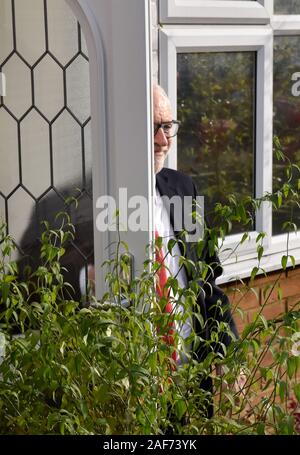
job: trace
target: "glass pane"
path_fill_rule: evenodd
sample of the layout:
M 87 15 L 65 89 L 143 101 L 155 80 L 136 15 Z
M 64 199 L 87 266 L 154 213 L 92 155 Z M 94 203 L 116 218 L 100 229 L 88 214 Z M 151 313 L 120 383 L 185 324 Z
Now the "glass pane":
M 63 109 L 64 101 L 63 71 L 63 70 L 51 56 L 47 55 L 37 64 L 34 70 L 34 81 L 35 101 L 35 105 L 44 116 L 50 121 L 54 119 L 59 113 Z
M 51 186 L 50 164 L 49 126 L 46 121 L 38 114 L 36 110 L 32 110 L 21 123 L 21 139 L 22 161 L 22 175 L 23 183 L 28 190 L 37 198 Z M 39 178 L 33 178 L 32 173 L 32 163 L 35 163 L 35 167 L 39 170 Z M 36 140 L 32 140 L 33 136 Z
M 0 19 L 0 65 L 2 65 L 4 61 L 13 49 L 13 44 L 12 21 L 11 0 L 0 0 L 0 12 L 1 10 Z
M 292 163 L 300 165 L 300 104 L 299 77 L 292 81 L 293 74 L 299 72 L 300 62 L 300 36 L 274 36 L 274 133 L 279 139 L 284 153 Z M 273 216 L 273 234 L 279 234 L 283 232 L 282 225 L 285 221 L 291 220 L 300 226 L 300 210 L 293 205 L 283 205 L 278 211 L 274 211 Z M 273 190 L 278 191 L 287 179 L 284 169 L 286 169 L 286 165 L 274 155 L 273 180 Z M 295 175 L 295 179 L 300 176 Z
M 79 39 L 78 34 L 78 24 L 66 1 L 58 0 L 48 0 L 47 5 L 48 29 L 49 48 L 50 52 L 54 54 L 63 65 L 70 61 L 78 51 L 78 43 Z
M 254 126 L 255 52 L 229 52 L 227 53 L 178 53 L 178 118 L 182 123 L 178 136 L 178 169 L 190 175 L 193 179 L 200 195 L 205 195 L 205 212 L 208 217 L 217 201 L 224 203 L 228 194 L 245 195 L 254 195 L 253 177 L 255 144 L 254 139 Z M 233 232 L 242 231 L 241 227 L 233 226 Z
M 5 105 L 13 115 L 15 117 L 19 119 L 30 109 L 32 102 L 31 79 L 31 75 L 30 68 L 22 61 L 20 57 L 15 54 L 13 54 L 2 67 L 2 71 L 6 78 L 6 95 L 4 99 Z
M 0 194 L 8 197 L 11 192 L 15 189 L 19 182 L 19 168 L 18 145 L 18 135 L 17 122 L 2 108 L 0 108 L 0 131 L 1 135 L 0 144 L 0 157 L 1 161 L 0 172 Z
M 45 39 L 44 16 L 44 4 L 39 0 L 15 0 L 15 12 L 17 49 L 25 60 L 30 64 L 35 63 L 38 58 L 45 52 Z
M 277 14 L 300 14 L 300 0 L 274 0 L 274 13 Z
M 63 0 L 0 0 L 0 71 L 4 73 L 7 83 L 6 97 L 0 97 L 0 215 L 7 224 L 7 229 L 16 241 L 19 250 L 14 258 L 20 261 L 20 267 L 28 262 L 35 267 L 39 262 L 39 245 L 37 240 L 41 232 L 41 221 L 48 220 L 51 226 L 58 227 L 61 223 L 54 218 L 59 211 L 68 211 L 76 230 L 75 240 L 67 246 L 62 265 L 68 269 L 67 280 L 74 286 L 76 298 L 80 298 L 86 289 L 88 267 L 93 261 L 92 172 L 90 125 L 89 66 L 85 41 L 80 27 L 68 4 Z M 75 196 L 78 200 L 78 206 L 66 204 L 65 196 Z

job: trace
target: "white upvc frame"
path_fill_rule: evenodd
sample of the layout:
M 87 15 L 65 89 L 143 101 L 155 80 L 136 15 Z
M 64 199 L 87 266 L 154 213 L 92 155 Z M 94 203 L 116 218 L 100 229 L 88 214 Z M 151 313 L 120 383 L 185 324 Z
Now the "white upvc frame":
M 299 35 L 300 33 L 300 15 L 274 15 L 271 20 L 272 30 L 273 28 L 274 35 L 282 35 L 286 36 L 291 35 Z
M 153 160 L 152 107 L 150 0 L 67 0 L 81 26 L 86 39 L 90 62 L 90 79 L 93 159 L 94 251 L 96 270 L 96 296 L 100 299 L 106 289 L 104 273 L 100 271 L 100 265 L 110 257 L 111 251 L 109 247 L 116 238 L 116 232 L 99 232 L 96 227 L 97 208 L 95 204 L 99 196 L 109 195 L 118 200 L 119 188 L 127 188 L 128 196 L 139 195 L 151 200 L 154 184 Z M 127 243 L 134 258 L 134 273 L 141 272 L 145 258 L 145 246 L 152 240 L 153 230 L 153 206 L 149 204 L 148 220 L 149 226 L 148 231 L 130 232 L 121 232 L 121 238 Z
M 159 4 L 160 10 L 160 22 L 166 24 L 240 24 L 266 24 L 270 22 L 270 16 L 268 11 L 264 5 L 270 0 L 250 1 L 208 0 L 160 0 Z
M 273 52 L 273 35 L 270 26 L 259 27 L 253 26 L 233 27 L 229 28 L 223 25 L 203 26 L 181 26 L 180 28 L 173 26 L 164 27 L 160 32 L 160 83 L 166 90 L 170 98 L 174 115 L 177 115 L 177 85 L 176 81 L 177 67 L 177 54 L 181 52 L 206 52 L 255 51 L 257 56 L 256 88 L 257 92 L 256 113 L 256 197 L 261 197 L 267 192 L 272 192 L 272 128 L 273 116 L 272 109 L 273 85 L 272 74 Z M 272 223 L 272 206 L 268 203 L 263 203 L 262 208 L 257 212 L 256 221 L 256 231 L 250 232 L 250 240 L 239 247 L 237 251 L 239 262 L 256 256 L 256 238 L 259 232 L 266 232 L 267 235 L 263 247 L 267 250 L 270 246 Z M 228 236 L 225 242 L 224 249 L 230 248 L 234 250 L 242 238 L 242 234 Z M 165 166 L 176 169 L 177 165 L 176 139 Z M 236 257 L 232 256 L 227 262 L 226 281 L 231 276 L 235 267 Z M 224 253 L 222 258 L 227 257 L 229 253 Z

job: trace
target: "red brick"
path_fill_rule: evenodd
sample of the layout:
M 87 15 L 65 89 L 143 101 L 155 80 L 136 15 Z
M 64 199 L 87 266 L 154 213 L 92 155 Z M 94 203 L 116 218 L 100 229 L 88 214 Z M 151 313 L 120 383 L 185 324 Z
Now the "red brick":
M 238 288 L 233 289 L 229 289 L 227 294 L 230 300 L 231 306 L 233 310 L 236 307 L 246 310 L 254 308 L 258 308 L 260 304 L 260 289 L 256 287 L 257 288 L 252 288 L 248 289 L 244 287 L 240 289 Z
M 274 358 L 272 352 L 269 350 L 267 350 L 262 359 L 260 363 L 261 368 L 262 367 L 266 367 L 270 366 L 274 362 Z
M 290 297 L 287 299 L 287 308 L 289 311 L 292 310 L 299 310 L 300 308 L 300 295 L 296 296 Z
M 267 276 L 265 276 L 257 277 L 254 281 L 255 286 L 261 287 L 266 284 L 269 284 L 270 282 L 274 282 L 278 280 L 283 278 L 285 276 L 283 272 L 282 271 L 280 272 L 275 272 L 267 274 Z
M 283 298 L 294 296 L 296 296 L 300 294 L 300 279 L 297 275 L 293 277 L 282 280 L 280 286 L 281 284 Z
M 279 300 L 280 292 L 282 296 L 282 299 L 286 299 L 287 297 L 291 297 L 296 296 L 300 294 L 300 281 L 299 277 L 293 277 L 291 278 L 287 278 L 280 280 L 280 282 L 275 284 L 270 282 L 268 286 L 265 285 L 262 290 L 262 303 L 266 302 L 271 303 Z M 274 287 L 273 291 L 272 289 L 273 285 Z
M 284 301 L 277 301 L 261 307 L 261 314 L 268 320 L 279 318 L 284 312 L 285 314 L 286 306 Z M 253 322 L 254 318 L 258 314 L 258 310 L 249 310 L 248 314 L 249 316 L 249 322 Z
M 233 311 L 233 317 L 237 327 L 238 333 L 241 334 L 246 324 L 247 325 L 248 323 L 248 316 L 247 312 L 243 312 L 241 315 L 239 311 L 235 311 L 234 313 Z
M 299 276 L 300 274 L 300 268 L 299 266 L 294 269 L 292 268 L 288 269 L 288 277 L 290 277 Z M 299 278 L 300 280 L 300 277 Z

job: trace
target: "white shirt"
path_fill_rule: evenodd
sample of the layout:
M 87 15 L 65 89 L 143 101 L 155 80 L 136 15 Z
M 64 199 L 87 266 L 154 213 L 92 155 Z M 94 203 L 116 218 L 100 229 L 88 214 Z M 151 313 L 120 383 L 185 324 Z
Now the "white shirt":
M 175 237 L 168 213 L 163 203 L 163 200 L 157 188 L 156 189 L 154 202 L 155 216 L 155 228 L 162 239 L 162 243 L 164 258 L 168 276 L 176 277 L 179 286 L 182 290 L 187 287 L 187 276 L 184 267 L 180 268 L 179 261 L 181 254 L 178 243 L 175 243 L 172 249 L 172 254 L 166 254 L 168 250 L 167 246 L 170 239 L 174 239 Z M 179 332 L 181 340 L 185 340 L 191 334 L 192 328 L 192 321 L 190 317 L 181 322 L 176 321 L 176 328 Z M 184 363 L 187 359 L 184 353 L 185 350 L 190 348 L 181 344 L 178 348 L 180 352 L 181 350 L 179 363 Z M 175 311 L 183 312 L 184 310 L 182 305 L 176 305 Z M 176 298 L 176 296 L 172 296 Z

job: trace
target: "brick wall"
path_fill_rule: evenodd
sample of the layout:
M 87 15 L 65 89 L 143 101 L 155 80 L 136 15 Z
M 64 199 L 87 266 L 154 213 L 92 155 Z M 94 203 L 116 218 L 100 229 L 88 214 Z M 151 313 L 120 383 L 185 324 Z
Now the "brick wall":
M 239 333 L 241 333 L 245 325 L 252 322 L 259 311 L 265 316 L 267 320 L 274 319 L 280 320 L 282 315 L 287 311 L 291 309 L 299 309 L 300 305 L 300 265 L 296 268 L 287 270 L 287 272 L 282 271 L 270 273 L 265 277 L 258 277 L 251 283 L 249 279 L 244 281 L 244 284 L 240 283 L 231 283 L 222 286 L 230 300 Z M 260 376 L 258 371 L 256 377 L 256 391 L 258 389 L 256 396 L 249 405 L 253 405 L 264 397 L 271 396 L 273 389 L 273 384 L 263 391 L 264 381 Z M 266 367 L 270 366 L 274 361 L 272 353 L 267 351 L 260 365 Z M 299 370 L 295 378 L 287 381 L 290 385 L 290 397 L 293 397 L 293 384 L 300 381 L 300 371 Z M 243 312 L 243 316 L 234 310 L 239 307 Z M 284 374 L 281 379 L 287 380 L 286 372 L 280 371 Z M 276 400 L 280 401 L 278 395 Z
M 262 314 L 268 319 L 279 318 L 283 313 L 299 304 L 300 300 L 300 265 L 296 268 L 285 271 L 269 273 L 266 277 L 257 277 L 251 284 L 249 279 L 242 282 L 245 284 L 237 283 L 231 283 L 222 286 L 229 297 L 233 310 L 237 307 L 243 310 L 243 318 L 234 310 L 235 318 L 239 331 L 241 332 L 246 323 L 252 322 L 255 315 L 261 310 Z

